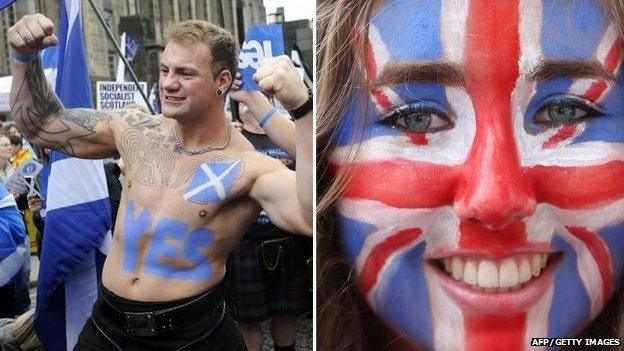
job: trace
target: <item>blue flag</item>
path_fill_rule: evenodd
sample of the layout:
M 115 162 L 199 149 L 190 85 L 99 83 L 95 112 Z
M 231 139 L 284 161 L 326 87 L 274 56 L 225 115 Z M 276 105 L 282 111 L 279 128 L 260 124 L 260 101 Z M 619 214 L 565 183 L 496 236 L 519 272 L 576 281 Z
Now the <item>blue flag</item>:
M 18 0 L 0 0 L 0 11 L 11 5 Z
M 265 59 L 282 55 L 284 54 L 284 49 L 282 29 L 282 24 L 274 24 L 272 25 L 261 25 L 251 26 L 248 31 L 240 52 L 238 60 L 238 68 L 242 75 L 243 84 L 241 89 L 248 90 L 260 90 L 257 82 L 253 80 L 253 75 L 256 73 L 259 63 Z
M 6 189 L 2 183 L 0 183 L 0 286 L 3 286 L 13 281 L 15 276 L 19 271 L 24 263 L 24 254 L 28 249 L 26 246 L 26 231 L 22 217 L 18 211 L 14 197 Z
M 97 298 L 97 288 L 102 266 L 110 244 L 111 212 L 102 160 L 77 159 L 58 152 L 52 152 L 46 204 L 47 211 L 37 290 L 35 329 L 40 340 L 49 351 L 72 350 Z M 91 90 L 82 32 L 80 0 L 62 0 L 60 9 L 59 42 L 56 57 L 48 50 L 43 54 L 45 69 L 57 63 L 55 91 L 66 108 L 92 108 Z

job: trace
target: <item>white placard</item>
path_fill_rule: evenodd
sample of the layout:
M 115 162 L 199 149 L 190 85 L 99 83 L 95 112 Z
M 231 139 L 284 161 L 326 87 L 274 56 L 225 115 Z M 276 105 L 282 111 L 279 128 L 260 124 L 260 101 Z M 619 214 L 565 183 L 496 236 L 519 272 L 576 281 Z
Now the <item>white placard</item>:
M 136 104 L 147 107 L 145 102 L 142 97 L 140 92 L 134 82 L 121 82 L 101 81 L 97 81 L 96 88 L 96 108 L 99 110 L 118 110 L 129 104 Z M 139 82 L 143 90 L 147 96 L 147 82 Z
M 27 176 L 37 177 L 43 167 L 43 165 L 34 159 L 30 159 L 23 162 L 20 166 L 11 176 L 5 183 L 6 188 L 11 191 L 16 192 L 20 194 L 27 192 L 29 189 L 29 184 L 25 181 L 24 177 Z

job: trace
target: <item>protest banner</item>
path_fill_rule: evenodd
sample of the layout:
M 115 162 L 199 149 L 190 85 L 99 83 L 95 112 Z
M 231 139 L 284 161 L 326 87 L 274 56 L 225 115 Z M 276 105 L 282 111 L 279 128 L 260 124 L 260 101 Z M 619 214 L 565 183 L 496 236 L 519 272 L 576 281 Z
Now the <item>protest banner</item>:
M 6 188 L 10 191 L 15 192 L 21 194 L 27 192 L 29 189 L 29 184 L 25 180 L 25 176 L 27 176 L 35 178 L 40 172 L 43 167 L 43 165 L 34 159 L 30 159 L 23 162 L 18 168 L 9 178 L 5 183 Z
M 284 49 L 282 29 L 281 23 L 271 25 L 261 25 L 251 26 L 248 31 L 240 52 L 238 60 L 239 61 L 238 68 L 242 75 L 243 84 L 242 89 L 247 90 L 260 90 L 258 84 L 253 80 L 253 76 L 257 70 L 259 63 L 266 59 L 278 56 L 284 54 Z
M 129 104 L 135 104 L 143 106 L 147 106 L 134 82 L 129 82 L 97 81 L 96 90 L 96 105 L 97 110 L 118 110 Z M 143 91 L 147 92 L 147 82 L 140 82 Z

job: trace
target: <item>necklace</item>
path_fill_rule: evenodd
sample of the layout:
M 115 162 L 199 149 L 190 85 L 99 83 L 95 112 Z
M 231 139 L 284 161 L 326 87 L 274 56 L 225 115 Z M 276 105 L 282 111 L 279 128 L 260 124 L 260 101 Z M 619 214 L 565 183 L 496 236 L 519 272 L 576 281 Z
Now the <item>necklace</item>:
M 232 127 L 231 123 L 227 123 L 228 126 L 226 140 L 224 144 L 220 146 L 209 146 L 201 149 L 191 150 L 186 148 L 182 143 L 176 134 L 175 125 L 172 127 L 174 141 L 177 147 L 184 153 L 191 156 L 202 154 L 211 151 L 223 150 L 229 145 L 231 137 L 231 133 Z

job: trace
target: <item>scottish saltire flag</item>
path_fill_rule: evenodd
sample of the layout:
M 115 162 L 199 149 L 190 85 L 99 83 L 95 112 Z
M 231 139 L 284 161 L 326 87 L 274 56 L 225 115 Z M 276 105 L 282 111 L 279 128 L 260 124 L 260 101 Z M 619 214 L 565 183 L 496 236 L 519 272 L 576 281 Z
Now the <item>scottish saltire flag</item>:
M 521 0 L 496 3 L 498 12 L 493 15 L 493 2 L 444 0 L 424 2 L 401 0 L 387 2 L 372 18 L 367 37 L 357 38 L 368 47 L 367 74 L 372 83 L 390 77 L 389 66 L 414 62 L 450 63 L 467 77 L 465 84 L 454 76 L 444 78 L 454 82 L 446 84 L 420 77 L 374 86 L 347 110 L 334 136 L 333 168 L 348 167 L 354 172 L 338 206 L 346 254 L 354 263 L 360 288 L 372 308 L 402 334 L 420 342 L 425 350 L 527 350 L 533 337 L 569 337 L 597 316 L 615 289 L 624 264 L 624 106 L 624 87 L 605 77 L 610 74 L 622 80 L 620 41 L 616 27 L 604 16 L 604 10 L 593 1 L 581 1 Z M 476 296 L 449 275 L 444 258 L 457 257 L 466 276 L 469 259 L 513 257 L 521 263 L 535 253 L 560 253 L 541 271 L 542 257 L 537 256 L 537 278 L 530 278 L 532 288 L 523 290 L 524 298 L 532 292 L 530 302 L 518 308 L 518 296 L 507 295 L 509 300 L 491 298 L 476 311 L 467 306 L 475 305 Z M 531 78 L 544 60 L 599 62 L 607 74 Z M 546 126 L 535 122 L 549 112 L 548 106 L 565 105 L 572 97 L 598 109 L 600 116 Z M 412 129 L 392 125 L 387 119 L 403 107 L 421 111 L 421 120 L 412 120 Z M 418 132 L 419 124 L 428 119 L 438 132 Z M 351 134 L 363 122 L 370 126 L 368 133 Z M 362 148 L 357 158 L 349 155 L 353 144 Z M 409 69 L 396 70 L 402 78 L 409 76 Z M 571 116 L 583 115 L 576 108 Z M 417 24 L 418 30 L 405 30 Z
M 24 253 L 29 249 L 26 245 L 26 231 L 23 220 L 19 212 L 13 195 L 9 193 L 2 183 L 0 183 L 0 286 L 10 283 L 21 268 L 24 263 Z
M 0 0 L 0 11 L 11 5 L 18 0 Z
M 282 29 L 282 24 L 274 24 L 270 25 L 256 25 L 249 28 L 240 52 L 238 60 L 238 68 L 241 73 L 243 83 L 242 88 L 246 90 L 260 90 L 258 83 L 253 79 L 253 75 L 257 70 L 259 63 L 265 59 L 275 57 L 284 54 L 284 49 Z
M 97 296 L 98 279 L 101 275 L 101 268 L 110 243 L 111 213 L 102 161 L 78 159 L 53 151 L 46 203 L 47 211 L 37 291 L 37 310 L 35 324 L 37 335 L 49 351 L 72 350 L 77 340 L 78 335 L 91 312 L 92 306 Z M 80 0 L 66 0 L 61 2 L 57 67 L 56 91 L 66 108 L 92 107 L 92 98 L 82 32 Z M 44 66 L 51 64 L 45 61 Z

